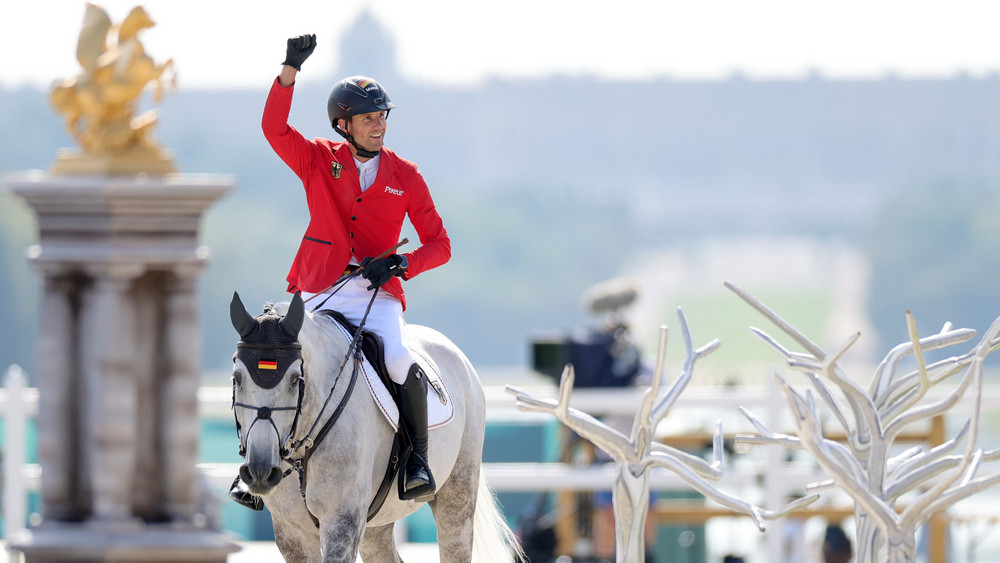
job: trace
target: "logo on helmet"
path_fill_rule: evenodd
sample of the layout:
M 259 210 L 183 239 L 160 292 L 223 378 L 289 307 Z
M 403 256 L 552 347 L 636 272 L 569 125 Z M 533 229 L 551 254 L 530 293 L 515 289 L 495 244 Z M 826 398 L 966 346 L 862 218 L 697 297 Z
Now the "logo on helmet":
M 354 83 L 363 90 L 367 92 L 378 92 L 380 87 L 377 82 L 372 79 L 361 79 Z M 382 98 L 378 98 L 374 103 L 381 103 Z
M 354 93 L 354 94 L 363 98 L 368 98 L 368 92 L 366 86 L 362 86 L 362 84 L 369 85 L 375 84 L 370 80 L 360 80 L 356 82 L 352 82 L 348 81 L 343 83 L 343 88 L 345 91 Z M 377 86 L 373 89 L 377 90 Z

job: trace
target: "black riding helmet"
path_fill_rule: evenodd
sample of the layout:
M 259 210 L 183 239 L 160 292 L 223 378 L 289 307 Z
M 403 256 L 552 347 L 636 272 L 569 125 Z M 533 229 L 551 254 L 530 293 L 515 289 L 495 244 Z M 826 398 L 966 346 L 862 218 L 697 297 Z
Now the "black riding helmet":
M 352 116 L 371 112 L 384 111 L 388 112 L 395 107 L 382 85 L 374 79 L 363 76 L 353 76 L 344 79 L 337 83 L 330 92 L 327 106 L 329 118 L 333 129 L 354 146 L 360 156 L 367 158 L 374 158 L 379 153 L 365 150 L 356 144 L 352 136 L 338 126 L 338 119 L 348 119 Z

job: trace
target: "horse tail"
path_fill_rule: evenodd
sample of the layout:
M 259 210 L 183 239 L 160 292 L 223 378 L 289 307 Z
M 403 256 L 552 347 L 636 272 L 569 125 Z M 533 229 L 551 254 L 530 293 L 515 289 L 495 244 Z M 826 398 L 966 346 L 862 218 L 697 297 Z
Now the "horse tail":
M 494 493 L 487 484 L 484 476 L 480 473 L 480 479 L 473 522 L 474 530 L 473 556 L 471 560 L 475 563 L 507 563 L 525 561 L 524 553 L 517 539 L 500 510 Z

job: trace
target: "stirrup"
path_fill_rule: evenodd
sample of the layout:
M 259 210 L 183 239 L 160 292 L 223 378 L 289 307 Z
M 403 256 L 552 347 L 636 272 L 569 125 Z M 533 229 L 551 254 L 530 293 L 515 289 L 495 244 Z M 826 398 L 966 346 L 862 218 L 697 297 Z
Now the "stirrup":
M 230 498 L 239 504 L 256 511 L 261 511 L 265 508 L 262 498 L 249 492 L 245 485 L 238 476 L 234 481 L 228 493 Z
M 427 502 L 433 499 L 436 492 L 436 485 L 428 464 L 424 458 L 416 452 L 411 450 L 404 461 L 400 469 L 398 483 L 398 494 L 400 499 L 405 501 L 412 500 L 419 502 Z M 414 456 L 419 470 L 426 475 L 427 479 L 417 486 L 407 489 L 406 486 L 407 477 L 411 474 L 408 470 Z

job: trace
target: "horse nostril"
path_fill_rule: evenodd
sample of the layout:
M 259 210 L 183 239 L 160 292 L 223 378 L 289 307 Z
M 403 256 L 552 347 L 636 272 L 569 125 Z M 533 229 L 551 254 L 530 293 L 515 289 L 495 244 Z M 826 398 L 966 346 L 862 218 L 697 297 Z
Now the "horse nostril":
M 278 467 L 272 467 L 267 475 L 266 482 L 269 487 L 276 487 L 281 480 L 283 476 L 281 469 Z
M 239 469 L 239 474 L 241 479 L 245 484 L 249 486 L 253 483 L 254 479 L 252 472 L 247 464 L 242 464 Z

